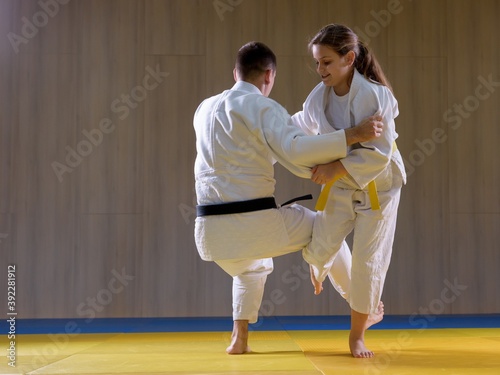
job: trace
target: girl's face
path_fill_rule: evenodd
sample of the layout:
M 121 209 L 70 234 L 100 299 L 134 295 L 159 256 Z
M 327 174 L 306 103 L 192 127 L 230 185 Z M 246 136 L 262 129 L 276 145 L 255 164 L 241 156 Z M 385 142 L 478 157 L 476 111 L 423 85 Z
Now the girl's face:
M 312 51 L 313 57 L 316 62 L 317 71 L 325 85 L 328 86 L 333 87 L 337 95 L 344 95 L 349 92 L 350 82 L 352 78 L 353 64 L 355 55 L 352 51 L 343 56 L 341 56 L 328 46 L 320 45 L 312 45 Z

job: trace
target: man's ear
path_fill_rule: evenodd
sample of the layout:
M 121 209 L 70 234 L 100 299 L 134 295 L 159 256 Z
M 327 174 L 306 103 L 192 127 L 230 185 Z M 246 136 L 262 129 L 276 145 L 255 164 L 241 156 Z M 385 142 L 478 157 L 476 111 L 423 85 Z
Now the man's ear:
M 233 70 L 233 77 L 235 81 L 238 81 L 237 71 L 235 67 Z
M 265 82 L 266 84 L 270 84 L 272 82 L 272 78 L 274 77 L 275 72 L 271 69 L 267 69 L 265 72 Z

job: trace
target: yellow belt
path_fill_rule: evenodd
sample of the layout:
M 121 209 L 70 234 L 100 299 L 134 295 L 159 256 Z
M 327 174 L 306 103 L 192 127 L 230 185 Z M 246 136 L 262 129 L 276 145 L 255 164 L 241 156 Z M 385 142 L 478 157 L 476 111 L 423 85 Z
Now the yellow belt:
M 380 210 L 380 205 L 375 180 L 372 180 L 368 185 L 368 194 L 370 201 L 372 211 L 373 210 Z M 333 181 L 326 184 L 322 190 L 318 199 L 314 208 L 318 211 L 323 211 L 326 205 L 330 191 L 334 181 Z M 393 144 L 392 153 L 397 149 L 396 141 Z

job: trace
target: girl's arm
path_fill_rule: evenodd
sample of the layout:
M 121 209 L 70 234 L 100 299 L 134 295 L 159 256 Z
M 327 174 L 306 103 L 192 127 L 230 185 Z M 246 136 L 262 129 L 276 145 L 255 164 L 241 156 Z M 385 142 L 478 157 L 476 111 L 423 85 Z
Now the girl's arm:
M 346 158 L 341 161 L 345 169 L 362 190 L 383 171 L 390 162 L 392 155 L 395 140 L 398 136 L 396 132 L 394 119 L 398 114 L 397 102 L 390 91 L 386 87 L 380 86 L 377 93 L 373 92 L 369 93 L 357 98 L 357 103 L 354 103 L 354 110 L 355 116 L 364 116 L 363 111 L 372 112 L 375 108 L 381 116 L 384 128 L 381 136 L 366 142 L 359 142 L 362 147 L 350 151 Z

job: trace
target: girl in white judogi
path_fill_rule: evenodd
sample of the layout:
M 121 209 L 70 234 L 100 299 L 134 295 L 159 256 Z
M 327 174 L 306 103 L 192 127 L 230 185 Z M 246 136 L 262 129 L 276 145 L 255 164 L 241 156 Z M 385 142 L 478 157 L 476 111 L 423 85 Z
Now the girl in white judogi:
M 306 100 L 302 111 L 293 116 L 294 123 L 310 134 L 322 134 L 352 127 L 364 117 L 378 112 L 383 117 L 384 129 L 381 137 L 355 145 L 349 151 L 347 157 L 329 164 L 314 167 L 312 181 L 324 185 L 322 194 L 326 199 L 326 207 L 315 218 L 312 243 L 304 250 L 304 258 L 310 264 L 316 295 L 322 290 L 321 284 L 328 275 L 334 285 L 349 303 L 351 308 L 351 328 L 349 343 L 352 356 L 359 358 L 373 357 L 373 353 L 364 346 L 364 334 L 367 328 L 374 323 L 373 316 L 382 317 L 383 306 L 380 300 L 392 250 L 401 187 L 406 178 L 402 158 L 395 145 L 397 136 L 394 120 L 398 114 L 398 106 L 390 86 L 374 56 L 351 29 L 343 25 L 333 24 L 323 28 L 309 43 L 322 82 L 315 87 Z M 340 290 L 335 282 L 332 264 L 346 236 L 354 229 L 350 290 Z

